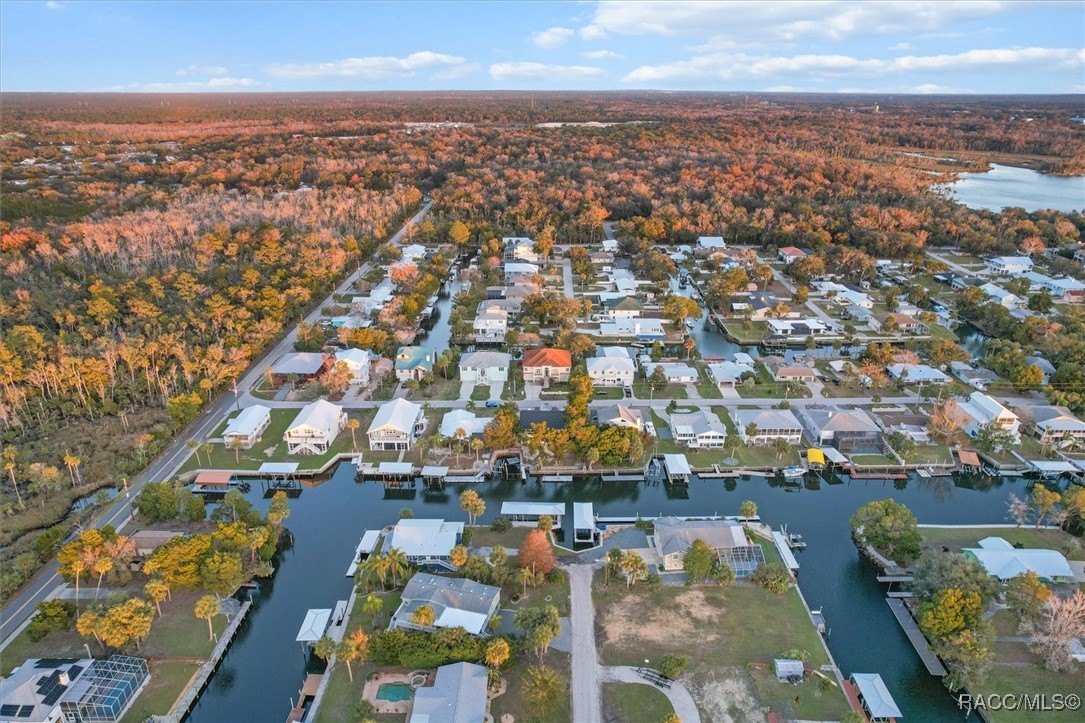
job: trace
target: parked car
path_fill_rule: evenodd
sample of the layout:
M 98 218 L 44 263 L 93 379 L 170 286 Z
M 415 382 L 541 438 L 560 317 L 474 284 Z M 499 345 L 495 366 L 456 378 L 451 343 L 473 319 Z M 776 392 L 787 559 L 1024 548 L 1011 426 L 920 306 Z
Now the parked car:
M 496 408 L 500 407 L 500 403 L 495 400 L 488 400 L 485 404 L 485 408 Z

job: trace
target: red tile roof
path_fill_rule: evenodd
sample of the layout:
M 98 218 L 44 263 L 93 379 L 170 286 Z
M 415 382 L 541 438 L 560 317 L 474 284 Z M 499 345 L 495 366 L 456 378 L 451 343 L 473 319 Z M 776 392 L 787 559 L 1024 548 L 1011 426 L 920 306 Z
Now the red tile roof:
M 524 355 L 523 364 L 524 367 L 550 367 L 571 368 L 572 364 L 570 351 L 552 348 L 539 348 L 526 351 Z

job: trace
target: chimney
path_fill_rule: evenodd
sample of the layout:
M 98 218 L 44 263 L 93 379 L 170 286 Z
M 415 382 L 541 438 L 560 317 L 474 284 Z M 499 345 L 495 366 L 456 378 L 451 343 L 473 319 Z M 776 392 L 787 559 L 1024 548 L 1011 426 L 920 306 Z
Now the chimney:
M 69 674 L 67 670 L 59 671 L 58 680 L 58 684 L 67 686 L 70 682 Z

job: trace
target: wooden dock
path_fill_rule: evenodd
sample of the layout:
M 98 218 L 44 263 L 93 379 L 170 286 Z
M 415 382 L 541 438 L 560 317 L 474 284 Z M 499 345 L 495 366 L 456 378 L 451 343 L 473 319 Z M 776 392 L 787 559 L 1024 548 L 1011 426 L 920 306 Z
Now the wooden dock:
M 932 652 L 926 639 L 920 630 L 914 618 L 901 599 L 891 598 L 886 601 L 901 626 L 930 674 L 936 676 L 943 677 L 947 675 L 947 671 L 936 655 Z

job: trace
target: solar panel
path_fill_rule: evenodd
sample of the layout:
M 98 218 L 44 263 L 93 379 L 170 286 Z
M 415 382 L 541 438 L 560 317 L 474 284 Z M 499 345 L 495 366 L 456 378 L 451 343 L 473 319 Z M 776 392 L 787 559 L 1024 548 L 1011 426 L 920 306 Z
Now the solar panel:
M 69 679 L 73 681 L 80 675 L 84 668 L 78 665 L 72 665 L 68 670 Z
M 35 706 L 33 705 L 23 705 L 22 707 L 16 715 L 16 717 L 27 718 L 31 716 L 34 710 Z
M 59 681 L 59 670 L 54 670 L 48 675 L 43 676 L 38 680 L 37 687 L 37 692 L 42 695 L 47 694 Z
M 5 705 L 0 705 L 0 716 L 8 717 L 17 716 L 20 706 L 8 704 L 3 704 Z
M 40 669 L 52 669 L 60 667 L 60 666 L 76 662 L 78 659 L 68 658 L 47 658 L 45 659 L 40 659 L 35 663 L 35 668 Z
M 56 703 L 66 690 L 68 686 L 62 685 L 58 685 L 43 698 L 42 704 L 47 705 L 52 705 Z

